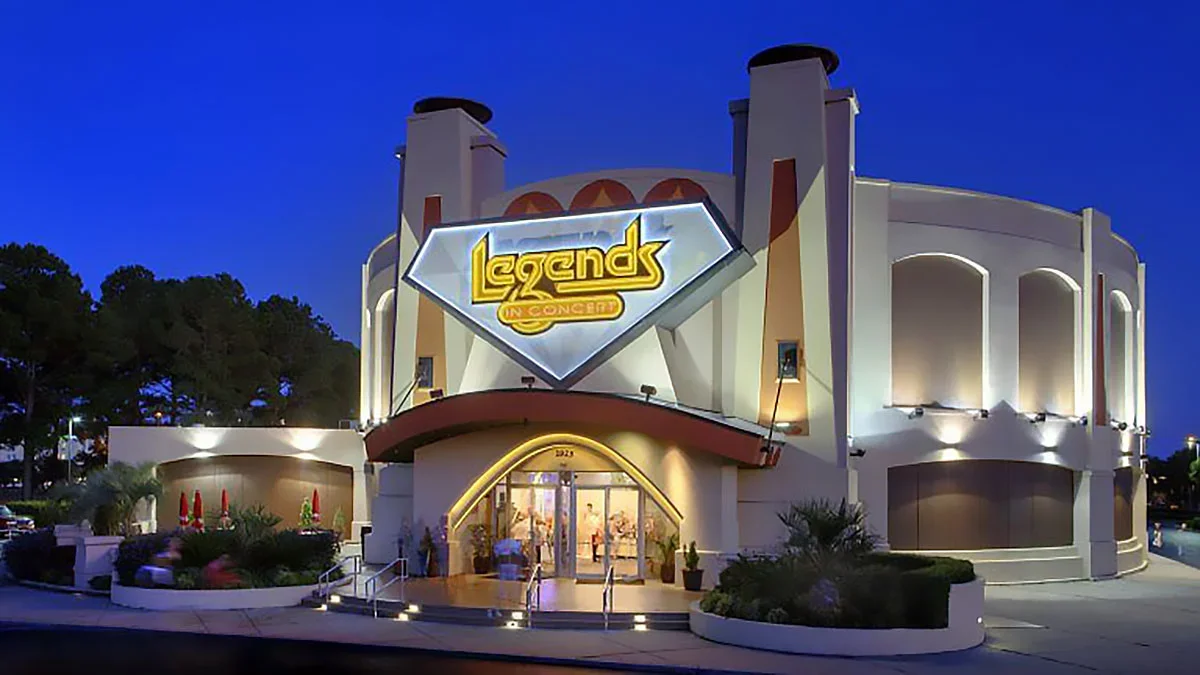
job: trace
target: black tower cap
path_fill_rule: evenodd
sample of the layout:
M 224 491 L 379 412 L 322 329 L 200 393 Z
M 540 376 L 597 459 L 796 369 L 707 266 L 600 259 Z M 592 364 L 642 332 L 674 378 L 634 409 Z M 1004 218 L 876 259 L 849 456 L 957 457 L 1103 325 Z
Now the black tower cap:
M 417 101 L 413 106 L 413 114 L 421 114 L 453 109 L 460 109 L 482 124 L 486 124 L 493 118 L 493 113 L 486 105 L 469 99 L 450 97 L 429 97 Z
M 747 64 L 748 71 L 757 67 L 810 59 L 820 59 L 825 69 L 827 75 L 831 74 L 837 69 L 839 62 L 837 55 L 830 49 L 819 46 L 807 44 L 787 44 L 768 48 L 754 55 Z

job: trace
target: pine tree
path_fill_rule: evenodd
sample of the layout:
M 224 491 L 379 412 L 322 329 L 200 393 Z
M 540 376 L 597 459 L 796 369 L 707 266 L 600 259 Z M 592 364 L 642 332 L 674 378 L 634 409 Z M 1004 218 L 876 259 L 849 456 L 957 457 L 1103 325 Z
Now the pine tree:
M 302 502 L 299 519 L 299 527 L 302 529 L 310 529 L 314 526 L 313 515 L 313 510 L 312 505 L 308 497 L 305 497 Z

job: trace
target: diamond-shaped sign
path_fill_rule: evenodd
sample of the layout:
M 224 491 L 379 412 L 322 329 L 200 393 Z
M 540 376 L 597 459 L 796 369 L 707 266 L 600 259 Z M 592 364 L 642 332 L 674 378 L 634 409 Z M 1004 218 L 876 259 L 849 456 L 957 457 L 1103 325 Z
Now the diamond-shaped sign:
M 572 214 L 439 225 L 431 229 L 403 278 L 502 351 L 553 386 L 567 388 L 655 323 L 680 321 L 718 293 L 729 280 L 717 275 L 737 259 L 750 260 L 708 200 Z

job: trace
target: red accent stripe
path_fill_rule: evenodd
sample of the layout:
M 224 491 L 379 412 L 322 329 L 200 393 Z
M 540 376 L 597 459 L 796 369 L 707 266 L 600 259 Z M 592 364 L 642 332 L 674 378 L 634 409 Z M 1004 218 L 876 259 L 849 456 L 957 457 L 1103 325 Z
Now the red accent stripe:
M 616 429 L 644 434 L 688 450 L 707 452 L 733 460 L 747 466 L 761 466 L 763 438 L 758 434 L 724 425 L 702 417 L 656 404 L 609 394 L 582 392 L 521 389 L 481 391 L 442 398 L 406 410 L 367 434 L 364 442 L 371 461 L 410 461 L 415 449 L 443 439 L 488 429 L 539 423 L 587 435 L 586 429 Z
M 795 219 L 798 209 L 798 193 L 795 158 L 794 159 L 776 160 L 773 165 L 769 231 L 769 237 L 772 242 L 785 232 Z
M 424 233 L 427 233 L 431 226 L 442 223 L 442 203 L 441 196 L 434 195 L 425 197 L 424 201 L 423 220 Z

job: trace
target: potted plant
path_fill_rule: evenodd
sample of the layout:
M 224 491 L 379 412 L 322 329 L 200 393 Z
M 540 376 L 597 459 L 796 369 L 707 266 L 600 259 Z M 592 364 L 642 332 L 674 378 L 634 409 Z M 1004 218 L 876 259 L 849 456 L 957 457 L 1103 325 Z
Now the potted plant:
M 490 571 L 491 563 L 490 555 L 492 543 L 490 534 L 485 524 L 474 524 L 469 527 L 472 551 L 473 570 L 475 574 L 485 574 Z
M 678 533 L 673 533 L 664 539 L 661 539 L 656 542 L 659 548 L 659 559 L 660 565 L 659 570 L 661 582 L 665 584 L 674 584 L 676 567 L 675 562 L 675 555 L 679 545 L 679 537 Z
M 703 575 L 703 570 L 698 568 L 699 562 L 699 555 L 696 550 L 694 539 L 689 545 L 684 555 L 685 570 L 683 572 L 685 590 L 692 591 L 697 591 L 701 590 Z

